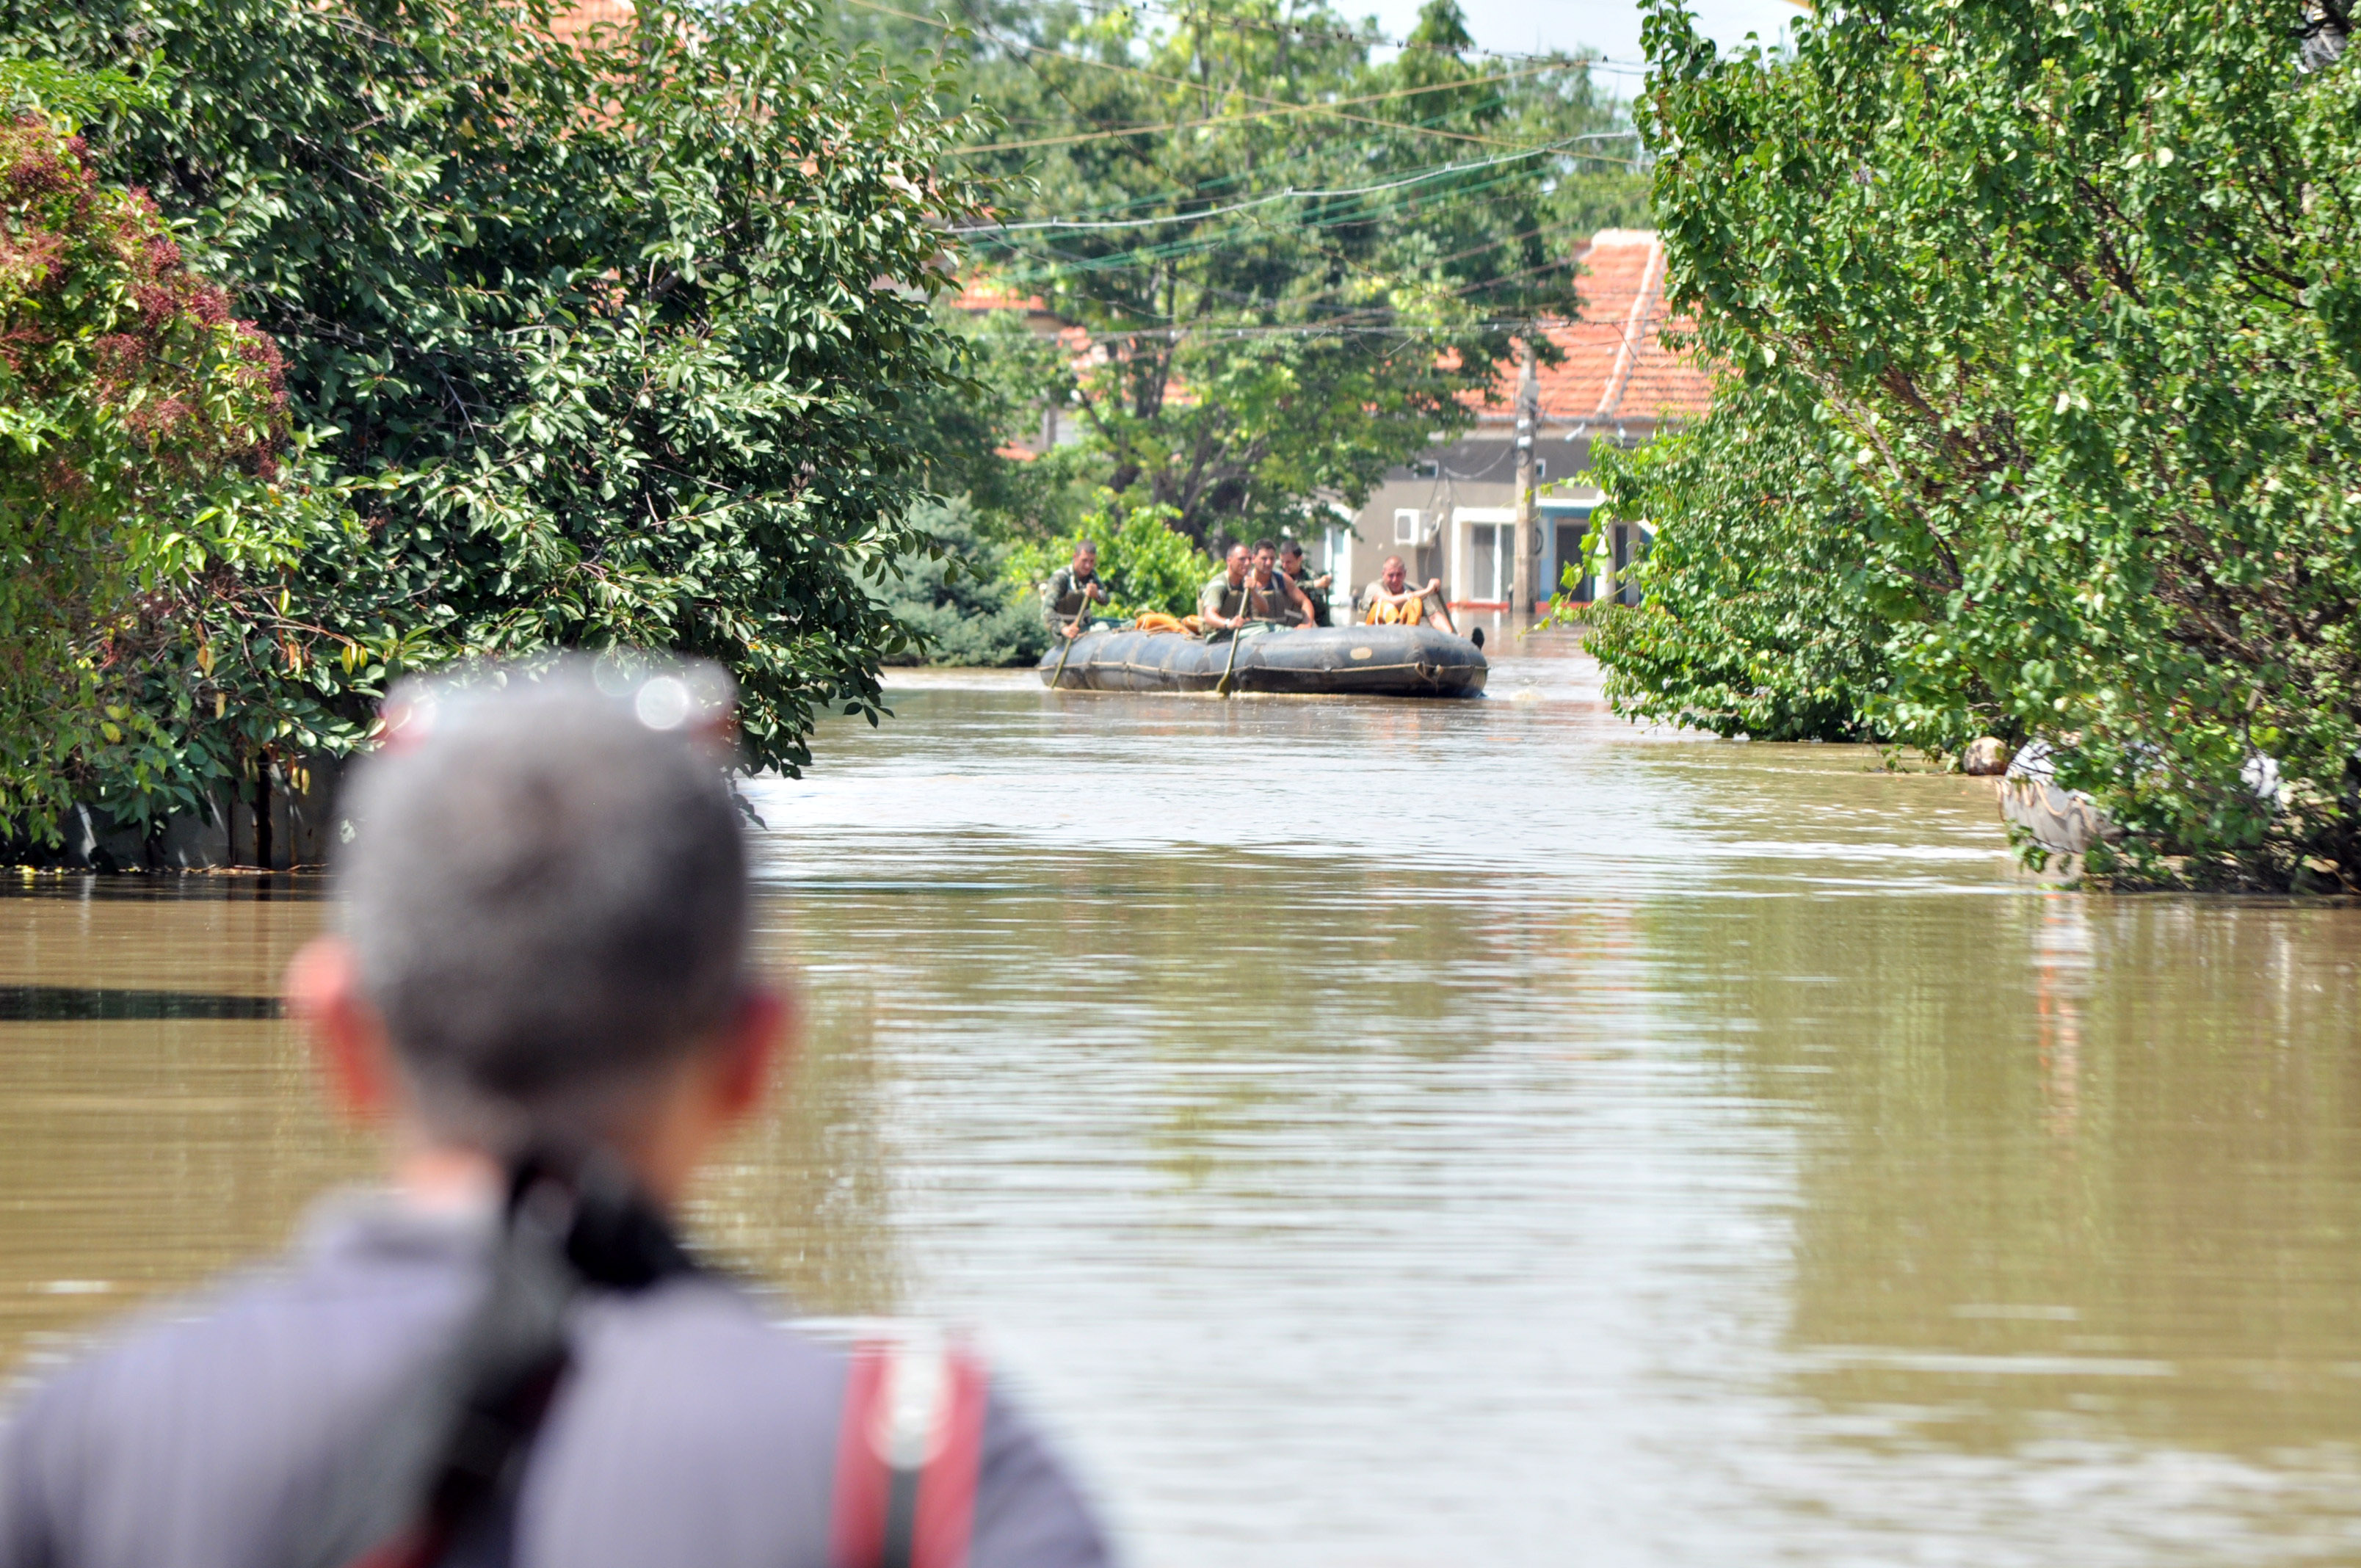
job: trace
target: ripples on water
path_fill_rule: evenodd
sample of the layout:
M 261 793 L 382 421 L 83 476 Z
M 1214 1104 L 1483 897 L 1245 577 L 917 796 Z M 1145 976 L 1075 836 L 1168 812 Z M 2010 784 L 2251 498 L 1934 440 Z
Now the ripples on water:
M 2361 1558 L 2356 1005 L 2361 911 L 2316 904 L 2076 897 L 2013 872 L 1982 784 L 1884 769 L 1863 749 L 1730 745 L 1637 733 L 1604 716 L 1588 664 L 1562 655 L 1497 663 L 1490 700 L 1453 706 L 1047 695 L 1029 675 L 916 677 L 895 691 L 895 719 L 827 726 L 811 778 L 756 786 L 771 941 L 802 973 L 815 1031 L 800 1102 L 741 1144 L 698 1205 L 707 1236 L 829 1313 L 932 1313 L 975 1324 L 1094 1481 L 1143 1568 L 1243 1564 L 2222 1563 Z M 94 1003 L 0 1025 L 0 1335 L 35 1352 L 125 1297 L 183 1281 L 278 1234 L 307 1193 L 368 1158 L 318 1117 L 283 1025 Z M 318 914 L 313 903 L 73 893 L 0 904 L 0 987 L 256 996 Z

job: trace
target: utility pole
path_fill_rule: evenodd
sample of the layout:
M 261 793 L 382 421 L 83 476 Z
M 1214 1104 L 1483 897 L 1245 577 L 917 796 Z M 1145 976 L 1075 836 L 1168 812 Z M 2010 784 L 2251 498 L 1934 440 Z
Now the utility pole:
M 1531 617 L 1535 598 L 1533 579 L 1533 540 L 1538 516 L 1535 439 L 1539 423 L 1538 388 L 1533 344 L 1529 334 L 1519 343 L 1520 376 L 1516 404 L 1516 517 L 1512 560 L 1511 625 L 1521 625 Z

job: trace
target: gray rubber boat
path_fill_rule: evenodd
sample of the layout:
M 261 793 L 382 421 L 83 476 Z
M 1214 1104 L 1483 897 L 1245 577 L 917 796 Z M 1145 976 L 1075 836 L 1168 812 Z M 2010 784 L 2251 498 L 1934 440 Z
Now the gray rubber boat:
M 1482 692 L 1488 669 L 1484 654 L 1472 641 L 1426 627 L 1355 626 L 1249 633 L 1237 650 L 1233 689 L 1239 692 L 1435 697 L 1475 696 Z M 1089 632 L 1076 641 L 1060 676 L 1060 646 L 1049 650 L 1038 666 L 1044 683 L 1062 689 L 1191 693 L 1213 691 L 1231 660 L 1229 641 L 1207 641 L 1186 634 L 1109 630 Z

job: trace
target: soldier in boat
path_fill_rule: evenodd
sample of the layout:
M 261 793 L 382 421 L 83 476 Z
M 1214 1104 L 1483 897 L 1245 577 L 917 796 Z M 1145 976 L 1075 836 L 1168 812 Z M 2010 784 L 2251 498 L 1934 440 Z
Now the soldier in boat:
M 1209 639 L 1218 632 L 1233 631 L 1246 623 L 1247 580 L 1250 571 L 1249 551 L 1243 543 L 1230 544 L 1224 559 L 1224 570 L 1212 577 L 1199 592 L 1199 621 Z
M 1380 578 L 1367 585 L 1359 598 L 1366 623 L 1380 625 L 1416 625 L 1422 620 L 1438 630 L 1455 634 L 1455 629 L 1440 602 L 1441 578 L 1431 579 L 1423 587 L 1413 587 L 1408 580 L 1405 564 L 1398 554 L 1384 560 Z
M 1251 554 L 1243 543 L 1231 545 L 1222 574 L 1211 578 L 1200 594 L 1200 620 L 1208 634 L 1236 630 L 1254 624 L 1275 627 L 1311 623 L 1312 609 L 1308 600 L 1277 568 L 1277 544 L 1266 539 L 1257 543 Z
M 1327 573 L 1312 576 L 1306 567 L 1302 544 L 1290 538 L 1281 545 L 1279 559 L 1279 568 L 1303 596 L 1312 607 L 1312 619 L 1310 624 L 1323 627 L 1332 626 L 1330 592 L 1333 577 Z
M 1052 639 L 1076 637 L 1100 624 L 1114 625 L 1112 620 L 1097 622 L 1086 613 L 1091 603 L 1108 603 L 1110 596 L 1097 575 L 1097 553 L 1094 541 L 1084 539 L 1078 543 L 1070 565 L 1058 568 L 1041 587 L 1039 592 L 1043 621 Z

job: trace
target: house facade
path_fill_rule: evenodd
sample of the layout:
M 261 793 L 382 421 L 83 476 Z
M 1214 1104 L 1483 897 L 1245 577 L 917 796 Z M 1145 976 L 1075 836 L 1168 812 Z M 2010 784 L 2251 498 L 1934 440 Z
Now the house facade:
M 1577 255 L 1585 269 L 1582 318 L 1545 328 L 1561 362 L 1538 367 L 1540 421 L 1534 435 L 1541 520 L 1523 543 L 1532 555 L 1536 609 L 1557 589 L 1564 568 L 1577 562 L 1599 492 L 1586 482 L 1595 446 L 1638 445 L 1665 426 L 1702 415 L 1711 400 L 1711 374 L 1675 354 L 1662 340 L 1690 324 L 1672 318 L 1664 298 L 1664 251 L 1654 230 L 1609 230 L 1595 235 Z M 1510 611 L 1516 551 L 1515 369 L 1510 367 L 1472 429 L 1389 474 L 1357 512 L 1329 528 L 1315 552 L 1322 568 L 1357 587 L 1376 578 L 1387 555 L 1400 554 L 1415 581 L 1439 577 L 1455 610 Z M 1626 523 L 1614 528 L 1619 569 L 1647 547 L 1647 525 Z M 1589 598 L 1597 582 L 1586 576 L 1575 597 Z

